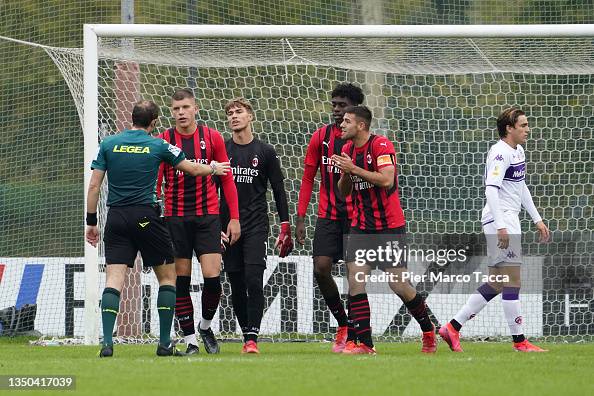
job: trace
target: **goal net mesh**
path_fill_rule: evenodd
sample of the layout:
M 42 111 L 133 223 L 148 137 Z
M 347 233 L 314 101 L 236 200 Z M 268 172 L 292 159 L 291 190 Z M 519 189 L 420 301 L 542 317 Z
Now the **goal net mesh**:
M 329 94 L 337 83 L 347 81 L 361 85 L 374 115 L 373 131 L 388 136 L 397 148 L 400 196 L 407 220 L 407 231 L 415 237 L 456 235 L 476 241 L 482 238 L 479 216 L 484 202 L 483 172 L 486 150 L 496 141 L 495 118 L 506 107 L 519 106 L 528 113 L 531 129 L 527 146 L 527 181 L 541 214 L 553 232 L 553 242 L 538 246 L 530 220 L 521 214 L 524 236 L 523 303 L 525 333 L 551 340 L 571 336 L 580 340 L 591 339 L 594 329 L 592 286 L 592 227 L 594 150 L 592 109 L 594 64 L 591 38 L 577 39 L 272 39 L 260 40 L 136 38 L 132 39 L 99 39 L 99 139 L 130 126 L 129 114 L 134 102 L 140 98 L 154 100 L 161 108 L 160 131 L 173 125 L 168 103 L 175 88 L 192 87 L 198 100 L 200 121 L 230 137 L 223 108 L 227 100 L 242 95 L 254 104 L 256 115 L 254 129 L 259 139 L 274 145 L 282 162 L 291 213 L 295 212 L 305 152 L 312 131 L 330 121 Z M 265 279 L 266 310 L 260 333 L 275 340 L 331 339 L 336 325 L 315 283 L 310 253 L 318 201 L 315 193 L 308 212 L 306 245 L 286 259 L 278 259 L 271 249 Z M 128 276 L 116 332 L 122 337 L 143 338 L 158 332 L 155 276 L 138 268 Z M 381 290 L 370 294 L 373 333 L 389 341 L 417 336 L 419 328 L 395 295 Z M 434 319 L 441 324 L 453 316 L 478 283 L 450 285 L 430 282 L 416 285 L 425 294 Z M 66 79 L 81 117 L 83 91 L 81 50 L 46 49 Z M 479 337 L 508 335 L 498 298 L 480 315 L 468 323 L 465 335 Z M 238 338 L 238 331 L 232 311 L 229 285 L 224 275 L 223 299 L 212 328 L 222 337 Z M 200 315 L 201 274 L 195 260 L 191 291 L 197 319 Z M 273 200 L 270 196 L 271 246 L 279 225 Z M 334 275 L 343 297 L 347 292 L 343 266 L 336 266 Z M 486 272 L 484 252 L 473 257 L 475 270 Z M 417 263 L 413 270 L 423 273 L 431 263 Z M 107 211 L 102 203 L 100 225 Z M 104 265 L 99 278 L 104 279 Z

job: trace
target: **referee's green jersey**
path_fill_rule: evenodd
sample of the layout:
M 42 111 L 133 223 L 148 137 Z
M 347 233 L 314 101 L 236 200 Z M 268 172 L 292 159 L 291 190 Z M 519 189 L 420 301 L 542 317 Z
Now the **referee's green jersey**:
M 118 134 L 107 137 L 101 142 L 95 159 L 91 165 L 91 169 L 107 171 L 108 187 L 108 193 L 107 206 L 124 206 L 156 203 L 156 181 L 160 164 L 164 161 L 175 166 L 185 159 L 185 154 L 177 147 L 170 144 L 162 139 L 153 137 L 142 130 L 125 130 Z

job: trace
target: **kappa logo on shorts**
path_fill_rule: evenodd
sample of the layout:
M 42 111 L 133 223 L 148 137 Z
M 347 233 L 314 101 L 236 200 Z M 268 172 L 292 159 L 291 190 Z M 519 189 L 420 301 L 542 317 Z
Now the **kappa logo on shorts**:
M 513 251 L 509 251 L 507 255 L 507 258 L 511 259 L 516 257 L 516 255 Z

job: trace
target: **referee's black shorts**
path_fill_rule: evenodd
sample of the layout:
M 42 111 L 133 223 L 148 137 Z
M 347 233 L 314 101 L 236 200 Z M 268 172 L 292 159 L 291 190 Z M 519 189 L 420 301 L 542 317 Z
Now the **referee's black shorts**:
M 337 220 L 333 220 L 324 218 L 318 218 L 316 222 L 313 243 L 313 257 L 320 256 L 332 257 L 335 263 L 343 259 L 343 239 L 349 232 L 350 222 L 349 218 Z
M 230 246 L 227 246 L 223 254 L 224 271 L 228 272 L 238 272 L 244 270 L 244 267 L 257 266 L 265 268 L 267 259 L 268 227 L 259 227 L 256 229 L 242 229 L 242 233 L 240 239 Z
M 406 233 L 405 226 L 377 231 L 367 231 L 352 227 L 346 239 L 345 260 L 348 263 L 355 263 L 359 265 L 367 265 L 374 269 L 387 270 L 391 268 L 407 268 L 406 250 Z M 390 250 L 389 254 L 386 250 Z
M 151 205 L 133 205 L 120 207 L 110 207 L 107 216 L 103 240 L 105 245 L 105 254 L 106 264 L 126 264 L 132 269 L 138 252 L 140 251 L 144 267 L 173 263 L 173 253 L 171 239 L 157 208 Z
M 199 259 L 202 254 L 221 253 L 221 224 L 219 215 L 209 215 L 199 216 L 185 216 L 181 217 L 177 216 L 165 217 L 165 222 L 169 230 L 173 242 L 174 256 L 178 258 L 192 259 L 193 251 Z

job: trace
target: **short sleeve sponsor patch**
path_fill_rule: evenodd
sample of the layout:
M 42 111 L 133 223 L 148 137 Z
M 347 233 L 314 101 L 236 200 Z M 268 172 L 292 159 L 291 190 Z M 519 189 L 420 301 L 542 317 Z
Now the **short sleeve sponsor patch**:
M 377 159 L 377 166 L 390 165 L 392 164 L 392 160 L 391 155 L 387 154 L 383 154 L 385 155 L 380 155 Z
M 180 156 L 181 150 L 179 147 L 169 144 L 168 144 L 168 151 L 174 155 L 176 157 Z
M 500 174 L 500 170 L 499 166 L 495 166 L 492 172 L 492 176 L 499 176 Z

